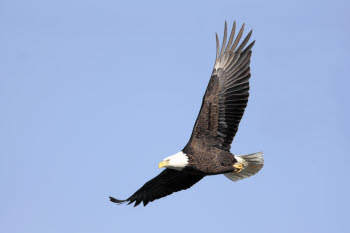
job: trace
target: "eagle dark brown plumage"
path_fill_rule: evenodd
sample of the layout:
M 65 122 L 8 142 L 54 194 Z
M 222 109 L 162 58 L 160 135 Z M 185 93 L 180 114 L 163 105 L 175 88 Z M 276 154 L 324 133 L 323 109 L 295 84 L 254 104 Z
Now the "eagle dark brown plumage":
M 110 197 L 111 201 L 118 204 L 127 202 L 130 204 L 135 202 L 135 206 L 139 205 L 142 201 L 145 207 L 148 203 L 171 194 L 178 191 L 188 189 L 207 175 L 223 174 L 231 180 L 236 181 L 256 174 L 263 167 L 263 161 L 262 152 L 258 153 L 240 156 L 231 154 L 230 150 L 233 139 L 237 132 L 240 121 L 243 115 L 248 102 L 249 92 L 250 66 L 251 50 L 255 41 L 246 46 L 251 36 L 252 31 L 249 32 L 243 41 L 239 44 L 244 30 L 244 23 L 234 39 L 236 25 L 235 21 L 227 44 L 227 25 L 225 21 L 224 37 L 222 45 L 220 50 L 219 40 L 216 34 L 216 58 L 214 68 L 207 88 L 203 99 L 201 108 L 193 129 L 191 137 L 189 141 L 182 151 L 165 159 L 160 163 L 159 167 L 167 167 L 164 171 L 154 178 L 143 185 L 142 187 L 126 200 L 120 200 Z

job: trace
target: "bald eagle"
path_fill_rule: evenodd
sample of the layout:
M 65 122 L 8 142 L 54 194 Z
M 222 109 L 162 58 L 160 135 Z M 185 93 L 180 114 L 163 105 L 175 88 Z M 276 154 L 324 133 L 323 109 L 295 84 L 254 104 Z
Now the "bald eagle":
M 235 155 L 230 152 L 230 148 L 234 137 L 237 132 L 240 121 L 247 105 L 249 95 L 250 61 L 253 46 L 255 41 L 246 46 L 251 36 L 252 30 L 248 33 L 244 40 L 240 43 L 244 28 L 244 23 L 234 39 L 236 25 L 235 21 L 227 44 L 227 23 L 225 22 L 224 35 L 221 50 L 217 33 L 216 36 L 216 58 L 212 74 L 203 99 L 200 111 L 194 126 L 190 139 L 185 147 L 179 152 L 166 158 L 159 163 L 159 168 L 167 168 L 157 176 L 146 183 L 125 201 L 110 197 L 110 201 L 118 204 L 125 203 L 139 205 L 142 201 L 145 207 L 148 203 L 166 196 L 178 191 L 188 189 L 207 175 L 212 175 L 223 174 L 234 182 L 256 174 L 263 166 L 263 157 L 261 152 L 252 154 L 242 155 Z

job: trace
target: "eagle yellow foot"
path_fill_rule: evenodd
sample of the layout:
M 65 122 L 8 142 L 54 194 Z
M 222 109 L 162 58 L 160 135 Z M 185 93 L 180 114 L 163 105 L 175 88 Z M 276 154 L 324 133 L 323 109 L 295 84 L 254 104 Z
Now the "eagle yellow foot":
M 241 163 L 235 163 L 233 166 L 236 170 L 233 172 L 237 173 L 241 172 L 243 168 L 243 164 Z

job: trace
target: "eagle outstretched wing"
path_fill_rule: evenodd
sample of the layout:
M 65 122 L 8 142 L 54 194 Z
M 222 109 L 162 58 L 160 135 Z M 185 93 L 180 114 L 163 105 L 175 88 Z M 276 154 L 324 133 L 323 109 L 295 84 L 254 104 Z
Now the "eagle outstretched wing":
M 233 41 L 236 27 L 236 23 L 234 22 L 229 40 L 226 46 L 227 34 L 227 25 L 225 21 L 224 37 L 221 49 L 220 48 L 218 36 L 216 34 L 216 58 L 214 68 L 207 88 L 205 93 L 200 111 L 193 129 L 191 137 L 186 147 L 191 147 L 197 145 L 197 147 L 216 147 L 223 150 L 229 151 L 231 146 L 232 141 L 238 129 L 238 126 L 246 108 L 249 95 L 250 64 L 251 50 L 255 41 L 251 43 L 244 49 L 251 36 L 252 32 L 251 30 L 239 46 L 239 42 L 242 36 L 244 28 L 244 23 L 243 25 L 234 41 Z
M 198 175 L 194 175 L 184 172 L 171 169 L 166 169 L 160 174 L 143 185 L 142 187 L 126 200 L 120 200 L 110 197 L 110 201 L 119 204 L 126 202 L 129 204 L 135 202 L 135 206 L 139 205 L 142 201 L 145 207 L 148 203 L 166 196 L 178 191 L 188 189 L 203 178 L 205 176 Z

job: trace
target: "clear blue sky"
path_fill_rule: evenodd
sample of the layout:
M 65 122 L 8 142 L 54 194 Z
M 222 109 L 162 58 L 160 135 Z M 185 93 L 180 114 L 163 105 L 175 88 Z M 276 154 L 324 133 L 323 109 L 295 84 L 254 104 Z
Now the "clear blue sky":
M 0 1 L 0 188 L 0 231 L 5 233 L 120 232 L 208 232 L 310 233 L 349 232 L 349 199 L 350 127 L 349 123 L 350 9 L 348 1 L 180 1 L 173 3 L 162 1 L 8 1 Z M 181 150 L 189 138 L 215 59 L 215 31 L 222 38 L 225 19 L 230 26 L 236 19 L 239 26 L 245 21 L 247 30 L 254 29 L 252 38 L 257 41 L 254 47 L 252 61 L 251 95 L 247 109 L 232 147 L 232 153 L 240 154 L 264 151 L 265 166 L 257 176 L 235 183 L 222 176 L 208 177 L 189 190 L 180 192 L 150 204 L 146 207 L 117 206 L 108 201 L 109 194 L 121 198 L 127 197 L 160 172 L 157 166 L 161 159 Z

